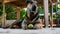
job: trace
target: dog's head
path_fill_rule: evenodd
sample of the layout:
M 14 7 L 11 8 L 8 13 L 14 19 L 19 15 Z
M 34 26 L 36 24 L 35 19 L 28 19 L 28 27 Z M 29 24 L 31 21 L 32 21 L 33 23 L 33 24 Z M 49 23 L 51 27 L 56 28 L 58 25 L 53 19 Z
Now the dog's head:
M 27 3 L 27 8 L 32 11 L 36 11 L 37 7 L 37 2 L 32 0 L 28 0 Z

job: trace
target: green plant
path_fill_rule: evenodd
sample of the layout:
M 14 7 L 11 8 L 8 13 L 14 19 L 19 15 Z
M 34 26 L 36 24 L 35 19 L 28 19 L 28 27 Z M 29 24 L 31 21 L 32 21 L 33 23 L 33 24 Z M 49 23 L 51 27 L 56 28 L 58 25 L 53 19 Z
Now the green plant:
M 16 8 L 15 8 L 11 6 L 7 5 L 6 8 L 6 12 L 7 14 L 6 19 L 10 20 L 13 19 L 11 20 L 16 19 Z
M 16 15 L 16 8 L 14 8 L 10 5 L 6 5 L 5 7 L 5 11 L 7 15 L 6 18 L 7 19 L 15 19 Z M 2 16 L 3 12 L 3 7 L 1 3 L 0 5 L 0 16 Z
M 26 13 L 25 9 L 21 9 L 20 14 L 20 19 L 24 19 L 24 18 L 26 14 Z
M 2 16 L 3 12 L 3 8 L 1 4 L 0 5 L 0 16 Z
M 6 5 L 5 9 L 6 7 L 6 13 L 16 12 L 16 8 L 12 7 L 13 6 Z
M 53 12 L 56 12 L 56 5 L 54 5 L 53 8 Z
M 53 19 L 56 19 L 57 17 L 57 15 L 55 15 L 54 14 Z
M 11 20 L 16 19 L 16 14 L 14 13 L 9 13 L 8 15 L 7 13 L 6 19 Z
M 43 7 L 38 7 L 38 10 L 39 14 L 44 14 Z

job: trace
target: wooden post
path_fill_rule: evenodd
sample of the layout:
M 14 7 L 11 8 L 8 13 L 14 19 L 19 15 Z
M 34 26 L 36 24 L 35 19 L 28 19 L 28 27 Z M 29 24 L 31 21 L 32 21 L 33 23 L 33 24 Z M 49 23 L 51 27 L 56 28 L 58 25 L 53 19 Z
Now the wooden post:
M 4 0 L 2 2 L 3 6 L 3 10 L 2 21 L 2 27 L 5 27 L 5 17 L 6 19 L 5 14 L 5 5 Z
M 52 29 L 53 27 L 53 3 L 50 5 L 52 6 L 50 10 L 51 10 L 50 13 L 50 21 Z
M 51 5 L 50 10 L 50 25 L 52 28 L 52 1 L 50 1 L 50 7 Z
M 54 2 L 53 4 L 52 0 L 50 0 L 51 7 L 50 8 L 50 20 L 51 26 L 53 29 L 53 8 Z
M 44 0 L 44 9 L 45 21 L 46 28 L 48 28 L 48 0 Z
M 17 7 L 17 19 L 20 19 L 20 7 Z

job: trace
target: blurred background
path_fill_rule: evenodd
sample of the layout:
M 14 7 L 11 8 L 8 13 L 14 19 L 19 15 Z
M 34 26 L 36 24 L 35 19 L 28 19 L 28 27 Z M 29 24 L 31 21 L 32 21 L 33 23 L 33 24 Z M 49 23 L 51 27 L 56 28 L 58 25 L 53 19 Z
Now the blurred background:
M 0 0 L 0 27 L 6 27 L 10 25 L 16 21 L 17 19 L 21 19 L 20 20 L 24 18 L 24 16 L 26 13 L 26 1 L 28 0 L 3 0 L 5 1 Z M 52 23 L 53 27 L 60 27 L 60 0 L 56 1 L 58 0 L 48 0 L 48 26 L 50 26 L 51 22 L 51 18 L 50 20 L 51 16 L 52 13 L 53 17 L 52 15 L 53 19 L 52 17 L 53 20 L 53 25 Z M 43 26 L 45 26 L 45 20 L 44 16 L 45 18 L 44 11 L 44 0 L 36 0 L 38 3 L 38 9 L 40 17 L 40 20 Z

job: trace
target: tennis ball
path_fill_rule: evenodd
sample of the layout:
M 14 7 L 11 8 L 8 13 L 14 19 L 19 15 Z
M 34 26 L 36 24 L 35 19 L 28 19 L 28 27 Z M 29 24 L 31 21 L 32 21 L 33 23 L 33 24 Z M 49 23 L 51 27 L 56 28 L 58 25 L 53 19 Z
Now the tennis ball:
M 29 24 L 28 27 L 29 28 L 33 28 L 33 24 Z

